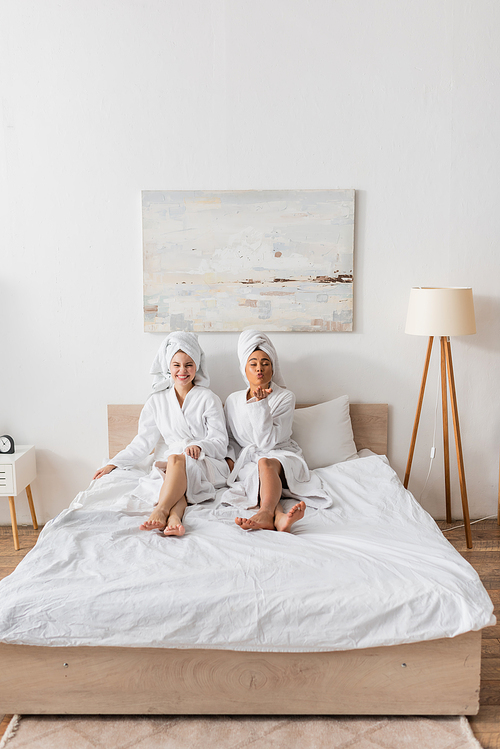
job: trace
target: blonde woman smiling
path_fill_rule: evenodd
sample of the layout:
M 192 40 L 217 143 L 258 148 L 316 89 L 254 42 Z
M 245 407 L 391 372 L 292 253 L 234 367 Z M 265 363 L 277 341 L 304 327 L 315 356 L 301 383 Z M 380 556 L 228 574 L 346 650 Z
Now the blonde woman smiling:
M 149 455 L 155 447 L 155 463 L 150 475 L 142 478 L 134 496 L 158 501 L 148 519 L 139 527 L 143 530 L 160 530 L 166 535 L 182 535 L 186 532 L 182 521 L 186 506 L 214 498 L 217 487 L 225 486 L 229 471 L 225 459 L 228 441 L 221 400 L 208 387 L 209 381 L 204 362 L 204 354 L 194 333 L 176 332 L 170 334 L 162 343 L 151 369 L 155 379 L 153 390 L 141 412 L 138 434 L 124 450 L 118 453 L 108 465 L 96 472 L 94 479 L 98 479 L 117 468 L 131 468 Z

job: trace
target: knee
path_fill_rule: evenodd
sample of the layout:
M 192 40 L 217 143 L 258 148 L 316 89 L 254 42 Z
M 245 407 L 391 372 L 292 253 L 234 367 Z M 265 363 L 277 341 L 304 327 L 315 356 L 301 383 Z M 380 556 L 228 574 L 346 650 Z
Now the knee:
M 185 458 L 184 454 L 172 454 L 168 456 L 167 461 L 167 465 L 170 467 L 177 466 L 185 464 Z
M 265 458 L 261 458 L 258 462 L 259 472 L 264 471 L 273 471 L 279 473 L 280 468 L 281 466 L 278 460 L 274 459 Z

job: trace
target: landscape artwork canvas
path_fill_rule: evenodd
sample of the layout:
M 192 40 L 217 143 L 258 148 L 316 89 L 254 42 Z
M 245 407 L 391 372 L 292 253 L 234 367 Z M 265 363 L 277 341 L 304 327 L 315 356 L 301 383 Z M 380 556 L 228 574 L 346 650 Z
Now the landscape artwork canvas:
M 262 191 L 144 191 L 142 195 L 144 267 L 144 317 L 146 332 L 168 332 L 178 330 L 198 332 L 230 332 L 252 327 L 265 331 L 324 332 L 351 331 L 353 323 L 354 190 L 266 190 Z

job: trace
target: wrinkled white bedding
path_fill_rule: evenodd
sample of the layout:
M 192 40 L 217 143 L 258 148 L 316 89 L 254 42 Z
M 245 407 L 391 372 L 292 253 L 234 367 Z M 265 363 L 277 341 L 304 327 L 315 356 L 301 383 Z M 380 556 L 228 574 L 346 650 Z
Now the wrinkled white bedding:
M 346 650 L 449 637 L 494 624 L 493 606 L 474 569 L 449 544 L 430 517 L 404 488 L 384 457 L 370 456 L 317 470 L 334 495 L 331 509 L 309 510 L 291 534 L 267 531 L 245 532 L 235 525 L 234 516 L 242 512 L 220 505 L 216 501 L 189 507 L 185 516 L 186 536 L 177 539 L 138 530 L 152 507 L 131 496 L 142 473 L 117 469 L 79 494 L 70 507 L 45 526 L 38 543 L 11 575 L 0 583 L 0 642 L 34 645 L 64 646 L 68 645 L 230 649 L 256 651 L 303 651 Z

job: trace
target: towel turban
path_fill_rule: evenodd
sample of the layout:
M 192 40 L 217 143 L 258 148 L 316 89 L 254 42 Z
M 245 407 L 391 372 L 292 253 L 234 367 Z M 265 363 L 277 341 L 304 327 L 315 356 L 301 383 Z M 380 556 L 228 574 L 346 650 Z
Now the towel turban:
M 198 341 L 196 334 L 189 332 L 177 331 L 169 334 L 163 341 L 157 353 L 149 373 L 154 376 L 154 381 L 152 387 L 152 392 L 158 392 L 172 387 L 173 382 L 170 370 L 170 364 L 173 357 L 178 351 L 182 351 L 190 357 L 194 362 L 196 366 L 196 375 L 193 384 L 209 388 L 210 380 L 206 368 L 205 355 Z
M 246 383 L 249 384 L 245 372 L 247 362 L 249 357 L 256 349 L 260 349 L 268 355 L 271 361 L 273 370 L 272 380 L 280 387 L 286 387 L 282 377 L 277 354 L 274 346 L 266 334 L 255 330 L 245 330 L 240 335 L 238 342 L 238 354 L 240 365 L 240 370 Z

